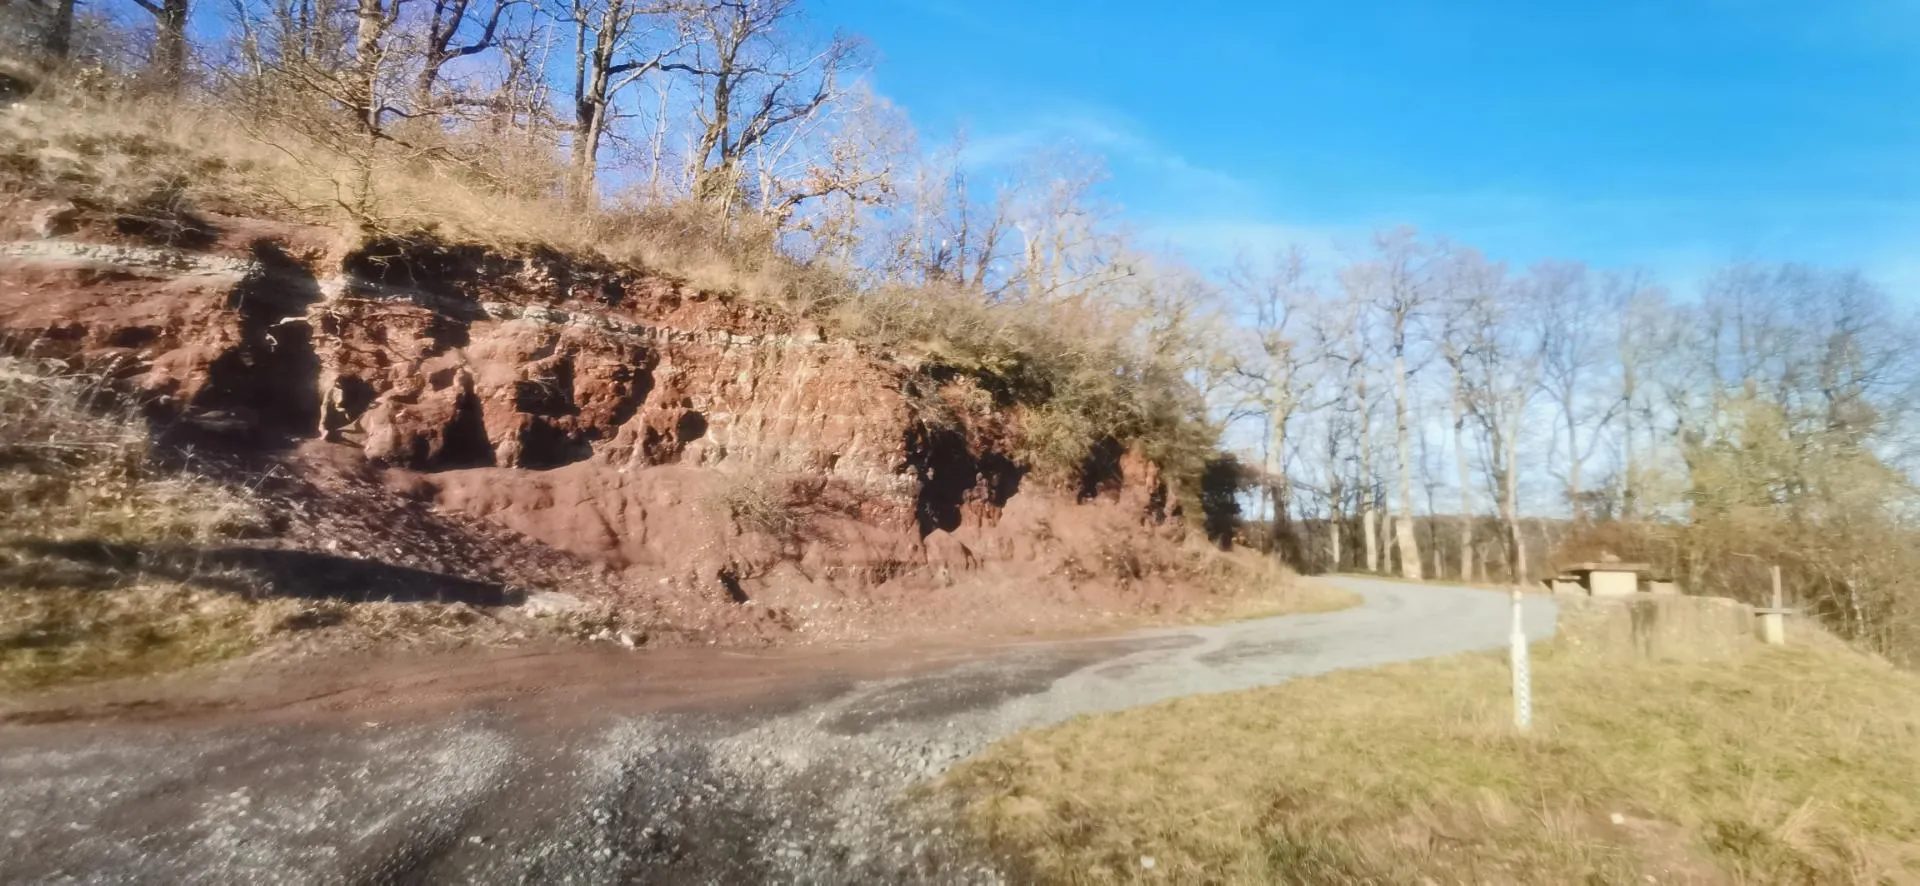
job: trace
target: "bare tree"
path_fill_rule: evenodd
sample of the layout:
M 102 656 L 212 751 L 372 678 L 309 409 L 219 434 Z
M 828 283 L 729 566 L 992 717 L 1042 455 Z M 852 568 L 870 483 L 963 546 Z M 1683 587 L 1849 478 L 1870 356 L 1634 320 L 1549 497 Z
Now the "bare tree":
M 1295 247 L 1273 254 L 1266 270 L 1258 269 L 1243 255 L 1228 275 L 1229 290 L 1253 309 L 1253 334 L 1260 352 L 1258 361 L 1238 367 L 1241 377 L 1251 384 L 1255 409 L 1265 417 L 1263 491 L 1271 511 L 1271 537 L 1283 554 L 1292 551 L 1292 489 L 1288 473 L 1291 422 L 1302 405 L 1303 375 L 1312 361 L 1295 335 L 1302 318 L 1318 300 L 1307 279 L 1304 254 Z
M 574 27 L 571 150 L 567 188 L 569 199 L 580 207 L 591 204 L 595 197 L 599 152 L 616 115 L 616 100 L 628 88 L 646 76 L 677 65 L 670 61 L 688 45 L 683 24 L 677 16 L 685 12 L 672 0 L 565 0 L 565 5 L 554 7 L 554 17 Z
M 1598 333 L 1602 324 L 1611 321 L 1601 290 L 1592 285 L 1584 264 L 1549 262 L 1532 269 L 1541 362 L 1540 383 L 1559 414 L 1566 452 L 1565 499 L 1576 522 L 1588 518 L 1582 484 L 1583 467 L 1617 414 L 1621 404 L 1620 397 L 1602 397 L 1594 403 L 1593 374 L 1605 360 L 1604 341 Z
M 1664 292 L 1652 287 L 1646 272 L 1635 270 L 1620 274 L 1609 275 L 1606 280 L 1604 304 L 1617 319 L 1615 357 L 1616 368 L 1619 373 L 1617 411 L 1621 418 L 1620 515 L 1627 520 L 1639 519 L 1643 497 L 1643 464 L 1637 438 L 1651 423 L 1651 412 L 1642 389 L 1644 376 L 1663 319 Z
M 860 217 L 864 211 L 889 204 L 896 196 L 895 173 L 914 149 L 904 116 L 890 102 L 862 88 L 828 113 L 788 130 L 778 141 L 771 141 L 751 156 L 758 173 L 759 211 L 779 229 L 793 227 L 812 235 L 818 254 L 836 257 L 843 266 L 851 266 Z
M 352 62 L 346 73 L 347 78 L 343 92 L 346 104 L 364 133 L 373 136 L 381 135 L 385 115 L 397 110 L 387 105 L 382 94 L 382 82 L 389 37 L 409 0 L 357 0 L 354 19 L 355 25 Z
M 1352 433 L 1348 425 L 1348 406 L 1327 413 L 1323 429 L 1322 453 L 1326 484 L 1324 493 L 1327 509 L 1326 525 L 1330 571 L 1338 571 L 1344 568 L 1344 556 L 1343 535 L 1347 516 L 1346 503 L 1350 493 L 1346 475 L 1346 462 L 1350 459 L 1342 444 Z M 1336 402 L 1344 402 L 1345 396 L 1338 396 Z M 1346 389 L 1342 386 L 1337 393 L 1343 395 Z
M 1412 511 L 1413 495 L 1409 358 L 1410 334 L 1430 296 L 1426 251 L 1411 228 L 1404 227 L 1378 233 L 1374 241 L 1376 259 L 1350 268 L 1345 278 L 1352 295 L 1380 312 L 1385 322 L 1386 347 L 1392 358 L 1391 377 L 1394 399 L 1397 516 L 1392 524 L 1403 577 L 1417 580 L 1423 577 Z
M 1457 482 L 1461 498 L 1458 520 L 1458 543 L 1460 551 L 1460 576 L 1463 581 L 1474 581 L 1476 557 L 1472 471 L 1467 438 L 1468 423 L 1474 414 L 1470 406 L 1469 349 L 1475 337 L 1481 302 L 1494 298 L 1504 287 L 1504 267 L 1487 262 L 1476 250 L 1455 247 L 1448 250 L 1448 261 L 1442 283 L 1445 301 L 1440 330 L 1434 337 L 1449 371 L 1449 402 L 1451 425 L 1451 446 L 1455 457 Z
M 151 63 L 156 81 L 162 90 L 171 94 L 178 93 L 184 84 L 187 52 L 186 30 L 189 14 L 189 0 L 133 0 L 137 4 L 151 15 L 155 22 L 155 33 Z
M 1514 583 L 1525 583 L 1529 573 L 1519 505 L 1519 445 L 1522 423 L 1539 382 L 1541 356 L 1534 325 L 1524 322 L 1529 292 L 1492 275 L 1480 275 L 1476 286 L 1464 291 L 1463 320 L 1459 326 L 1464 340 L 1464 386 L 1468 413 L 1474 417 L 1487 460 L 1488 476 L 1495 490 L 1504 527 L 1508 577 Z
M 1357 495 L 1356 509 L 1360 517 L 1365 569 L 1377 573 L 1380 564 L 1377 483 L 1373 472 L 1372 403 L 1369 397 L 1369 377 L 1368 360 L 1370 340 L 1360 302 L 1347 297 L 1315 314 L 1316 351 L 1327 366 L 1336 386 L 1335 401 L 1341 404 L 1342 426 L 1350 419 L 1356 440 L 1352 458 L 1357 461 L 1357 473 L 1349 488 L 1344 479 L 1332 483 L 1332 489 Z M 1344 468 L 1339 464 L 1329 464 L 1330 476 L 1344 474 Z M 1339 453 L 1338 443 L 1329 443 L 1329 457 Z M 1338 531 L 1336 527 L 1334 546 L 1338 548 Z
M 431 9 L 424 24 L 423 44 L 420 54 L 420 68 L 416 75 L 411 105 L 418 114 L 436 106 L 435 91 L 447 66 L 456 60 L 477 55 L 498 47 L 503 18 L 519 4 L 520 0 L 431 0 Z
M 746 158 L 780 136 L 786 129 L 811 119 L 840 94 L 839 78 L 854 61 L 856 43 L 837 34 L 822 47 L 808 47 L 790 27 L 799 14 L 799 0 L 729 0 L 705 3 L 685 10 L 685 29 L 691 38 L 691 61 L 667 67 L 693 75 L 699 91 L 695 107 L 699 127 L 696 144 L 689 159 L 695 198 L 725 211 L 741 204 Z
M 914 164 L 909 180 L 909 194 L 883 256 L 885 279 L 896 282 L 949 282 L 978 291 L 986 300 L 997 301 L 1008 281 L 1002 261 L 1012 227 L 1007 196 L 1004 191 L 987 204 L 978 200 L 970 174 L 961 161 L 965 146 L 965 136 L 959 136 L 948 146 Z
M 1098 200 L 1095 188 L 1105 175 L 1104 165 L 1063 146 L 1039 152 L 1030 158 L 1017 178 L 1001 187 L 1011 237 L 1017 238 L 1020 260 L 1004 291 L 1008 298 L 1029 302 L 1078 300 L 1124 281 L 1131 269 L 1119 256 L 1126 251 L 1124 241 L 1111 230 L 1113 209 Z

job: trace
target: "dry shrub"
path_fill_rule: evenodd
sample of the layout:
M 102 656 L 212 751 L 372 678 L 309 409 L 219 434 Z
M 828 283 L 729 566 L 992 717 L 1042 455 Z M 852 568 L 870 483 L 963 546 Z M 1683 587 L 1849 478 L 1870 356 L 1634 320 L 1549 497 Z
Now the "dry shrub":
M 249 179 L 265 158 L 241 141 L 223 137 L 202 115 L 92 105 L 81 101 L 77 106 L 31 102 L 0 108 L 0 167 L 8 184 L 36 195 L 69 199 L 136 216 L 183 212 L 217 200 L 229 202 L 246 192 Z
M 1139 448 L 1187 491 L 1196 491 L 1204 463 L 1216 454 L 1217 432 L 1206 419 L 1203 400 L 1166 356 L 1133 339 L 1132 320 L 1115 311 L 1087 311 L 1084 305 L 1053 303 L 984 303 L 974 294 L 950 286 L 888 287 L 845 301 L 831 314 L 835 329 L 879 349 L 913 354 L 926 372 L 971 377 L 999 406 L 1020 408 L 1018 455 L 1042 477 L 1060 483 L 1077 479 L 1097 444 L 1108 439 Z
M 709 508 L 743 532 L 762 534 L 783 544 L 798 543 L 809 520 L 801 486 L 793 478 L 751 466 L 724 473 L 712 493 Z
M 1236 620 L 1288 614 L 1326 612 L 1349 608 L 1360 603 L 1359 597 L 1351 592 L 1311 580 L 1303 580 L 1277 557 L 1245 548 L 1226 551 L 1207 545 L 1192 544 L 1183 548 L 1190 563 L 1188 569 L 1193 581 L 1211 590 L 1215 598 L 1202 617 Z
M 37 196 L 71 200 L 129 217 L 168 221 L 205 210 L 346 225 L 362 236 L 429 235 L 447 242 L 471 241 L 511 250 L 545 249 L 639 266 L 681 280 L 704 293 L 740 296 L 805 314 L 825 315 L 853 289 L 843 274 L 795 261 L 779 249 L 777 231 L 755 217 L 725 220 L 695 204 L 625 205 L 583 212 L 558 196 L 563 173 L 551 147 L 471 132 L 406 132 L 399 140 L 360 141 L 316 136 L 313 123 L 247 117 L 234 109 L 158 99 L 129 103 L 82 90 L 58 89 L 38 100 L 0 109 L 0 181 Z
M 239 492 L 185 471 L 163 469 L 154 460 L 147 423 L 136 408 L 95 376 L 70 371 L 60 362 L 0 357 L 0 504 L 0 542 L 83 540 L 139 546 L 196 545 L 255 527 L 260 519 L 257 509 Z

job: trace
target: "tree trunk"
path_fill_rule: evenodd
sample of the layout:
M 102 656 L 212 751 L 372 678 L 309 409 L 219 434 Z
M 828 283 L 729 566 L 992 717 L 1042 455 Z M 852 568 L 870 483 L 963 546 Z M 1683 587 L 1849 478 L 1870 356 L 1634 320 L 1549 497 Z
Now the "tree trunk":
M 1394 524 L 1395 534 L 1398 544 L 1402 577 L 1413 580 L 1423 580 L 1422 566 L 1412 518 L 1412 485 L 1408 382 L 1404 355 L 1396 353 L 1394 363 L 1396 395 L 1396 445 L 1399 465 L 1398 482 L 1399 509 Z
M 371 134 L 379 132 L 380 112 L 377 92 L 380 64 L 380 44 L 388 23 L 382 0 L 357 0 L 354 48 L 354 62 L 349 103 L 363 132 Z
M 576 104 L 575 127 L 569 166 L 569 197 L 577 207 L 588 208 L 595 202 L 597 170 L 597 149 L 602 138 L 605 124 L 604 103 L 588 100 Z
M 184 85 L 187 49 L 186 28 L 189 12 L 189 0 L 162 0 L 161 10 L 156 19 L 156 32 L 153 61 L 153 66 L 161 89 L 170 95 L 177 95 Z
M 1380 510 L 1382 549 L 1382 571 L 1390 574 L 1405 567 L 1398 562 L 1398 549 L 1396 545 L 1387 545 L 1385 540 L 1397 538 L 1399 521 L 1383 499 Z
M 696 168 L 692 183 L 695 200 L 705 203 L 717 203 L 725 216 L 737 194 L 737 159 L 731 140 L 731 101 L 734 75 L 727 71 L 716 77 L 710 101 L 712 115 L 700 140 L 698 155 L 692 158 Z
M 574 110 L 574 126 L 569 165 L 569 199 L 579 208 L 590 208 L 596 199 L 597 153 L 607 125 L 610 73 L 617 47 L 616 38 L 623 6 L 611 3 L 603 16 L 591 48 L 586 47 L 584 31 L 576 37 L 576 60 Z
M 1507 528 L 1509 577 L 1512 584 L 1523 585 L 1527 582 L 1527 563 L 1518 510 L 1516 458 L 1514 450 L 1514 428 L 1510 425 L 1502 435 L 1504 439 L 1500 443 L 1500 460 L 1502 464 L 1502 514 Z
M 1577 439 L 1578 425 L 1570 399 L 1564 412 L 1568 437 L 1568 449 L 1569 461 L 1567 483 L 1567 499 L 1571 514 L 1576 522 L 1582 522 L 1587 518 L 1585 507 L 1580 498 L 1581 490 L 1581 457 Z
M 58 0 L 53 20 L 45 36 L 44 49 L 49 56 L 58 60 L 64 60 L 71 54 L 71 41 L 76 8 L 76 0 Z
M 1276 410 L 1273 420 L 1272 441 L 1268 458 L 1268 472 L 1271 488 L 1272 522 L 1269 543 L 1283 557 L 1292 550 L 1288 542 L 1291 534 L 1290 515 L 1291 484 L 1285 470 L 1285 448 L 1287 444 L 1287 416 L 1282 410 Z
M 1459 519 L 1459 533 L 1461 580 L 1469 582 L 1473 581 L 1474 549 L 1473 514 L 1470 463 L 1464 444 L 1464 427 L 1466 415 L 1461 381 L 1457 372 L 1454 378 L 1452 396 L 1453 446 L 1456 455 L 1457 469 L 1462 501 Z
M 1361 476 L 1360 481 L 1362 500 L 1361 516 L 1365 553 L 1365 568 L 1370 573 L 1377 573 L 1379 569 L 1379 540 L 1376 524 L 1376 498 L 1374 494 L 1374 477 L 1371 460 L 1371 431 L 1370 410 L 1368 406 L 1366 381 L 1363 374 L 1357 381 L 1356 388 L 1360 413 L 1359 443 Z
M 1366 560 L 1366 570 L 1371 573 L 1379 572 L 1380 549 L 1376 518 L 1377 512 L 1370 496 L 1361 511 L 1362 528 Z
M 1638 498 L 1638 466 L 1636 460 L 1634 445 L 1633 403 L 1635 390 L 1635 381 L 1632 369 L 1628 367 L 1623 376 L 1623 478 L 1621 518 L 1630 521 L 1637 518 Z
M 659 103 L 656 115 L 656 125 L 649 139 L 650 159 L 647 194 L 649 201 L 660 201 L 662 196 L 662 184 L 661 177 L 665 167 L 665 143 L 671 118 L 668 100 L 669 90 L 661 87 L 657 93 Z
M 426 26 L 426 45 L 420 53 L 421 64 L 412 93 L 410 110 L 415 113 L 423 113 L 432 106 L 433 93 L 443 67 L 453 58 L 450 49 L 453 37 L 464 17 L 464 7 L 455 9 L 445 0 L 437 0 Z M 446 19 L 449 13 L 454 13 L 456 17 L 451 23 Z
M 1330 517 L 1327 522 L 1329 531 L 1329 554 L 1331 561 L 1329 572 L 1338 573 L 1342 568 L 1342 533 L 1341 524 L 1343 517 L 1338 507 L 1330 507 Z
M 423 60 L 423 66 L 417 77 L 412 96 L 410 111 L 417 114 L 424 112 L 433 105 L 433 94 L 440 70 L 446 60 L 433 53 L 428 53 Z

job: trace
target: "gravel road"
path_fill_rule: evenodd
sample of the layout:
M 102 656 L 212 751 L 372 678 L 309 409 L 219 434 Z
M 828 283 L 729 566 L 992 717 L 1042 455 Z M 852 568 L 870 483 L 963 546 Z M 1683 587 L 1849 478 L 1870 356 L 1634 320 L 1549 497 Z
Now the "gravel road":
M 122 703 L 112 716 L 0 725 L 0 882 L 355 883 L 359 882 L 992 883 L 1001 877 L 960 851 L 938 807 L 910 790 L 1003 735 L 1075 716 L 1194 694 L 1271 685 L 1297 676 L 1502 646 L 1507 636 L 1508 597 L 1484 591 L 1343 578 L 1330 580 L 1363 596 L 1363 606 L 1341 612 L 1139 632 L 1124 637 L 1011 645 L 968 655 L 902 649 L 883 667 L 803 657 L 761 656 L 744 673 L 723 651 L 706 651 L 663 672 L 634 665 L 648 654 L 629 653 L 622 670 L 594 671 L 590 692 L 545 684 L 441 696 L 431 705 L 356 703 L 324 708 L 261 707 L 156 717 L 138 713 L 167 706 L 164 699 Z M 701 669 L 732 688 L 663 703 L 653 682 Z M 1551 635 L 1555 614 L 1551 600 L 1530 596 L 1526 619 L 1535 640 Z M 419 699 L 461 680 L 442 670 L 408 685 Z

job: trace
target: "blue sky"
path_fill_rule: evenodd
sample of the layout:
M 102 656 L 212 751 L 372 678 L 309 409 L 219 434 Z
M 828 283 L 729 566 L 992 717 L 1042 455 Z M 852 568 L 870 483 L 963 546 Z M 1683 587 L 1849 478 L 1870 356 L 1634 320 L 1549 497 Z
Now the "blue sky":
M 1550 0 L 1345 0 L 1316 3 L 1231 3 L 1220 0 L 816 0 L 816 20 L 864 34 L 876 50 L 875 86 L 903 106 L 932 140 L 964 127 L 976 152 L 1009 156 L 1029 146 L 1070 141 L 1108 157 L 1111 195 L 1148 239 L 1181 247 L 1201 265 L 1222 263 L 1239 246 L 1295 241 L 1322 248 L 1359 243 L 1374 228 L 1403 221 L 1521 263 L 1553 256 L 1653 268 L 1682 286 L 1709 266 L 1735 258 L 1786 259 L 1862 267 L 1895 289 L 1920 298 L 1920 0 L 1619 0 L 1579 3 Z

